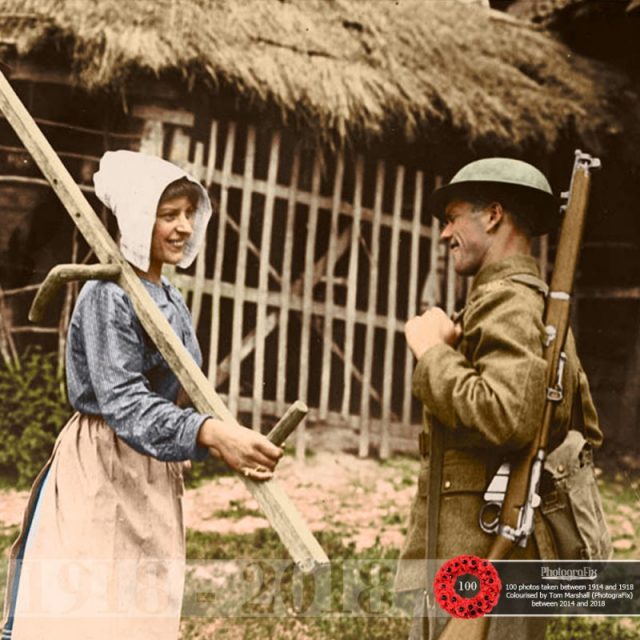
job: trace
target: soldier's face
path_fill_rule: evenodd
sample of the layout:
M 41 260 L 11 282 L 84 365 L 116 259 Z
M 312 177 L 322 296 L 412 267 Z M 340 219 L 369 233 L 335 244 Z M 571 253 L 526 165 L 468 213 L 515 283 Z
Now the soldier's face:
M 451 257 L 453 258 L 456 273 L 467 276 L 476 274 L 483 264 L 491 243 L 491 238 L 487 228 L 487 210 L 474 208 L 470 203 L 460 200 L 453 200 L 445 209 L 446 224 L 440 234 L 441 241 L 448 243 Z

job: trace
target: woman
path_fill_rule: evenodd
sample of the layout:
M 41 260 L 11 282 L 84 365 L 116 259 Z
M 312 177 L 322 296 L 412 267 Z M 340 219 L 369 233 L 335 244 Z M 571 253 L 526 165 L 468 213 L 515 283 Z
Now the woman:
M 21 534 L 11 553 L 19 561 L 9 576 L 5 613 L 8 617 L 2 639 L 131 640 L 146 638 L 173 640 L 177 638 L 184 577 L 184 534 L 181 503 L 183 461 L 204 459 L 209 455 L 219 456 L 232 468 L 258 481 L 270 478 L 283 451 L 258 433 L 178 406 L 179 383 L 139 323 L 127 294 L 113 282 L 90 281 L 81 290 L 69 328 L 66 368 L 69 399 L 76 412 L 57 438 L 52 457 L 34 483 Z M 106 152 L 94 177 L 97 197 L 116 215 L 121 236 L 120 249 L 189 352 L 200 365 L 201 355 L 186 305 L 178 292 L 161 274 L 163 264 L 190 266 L 202 241 L 212 209 L 205 188 L 177 167 L 161 159 L 129 151 Z

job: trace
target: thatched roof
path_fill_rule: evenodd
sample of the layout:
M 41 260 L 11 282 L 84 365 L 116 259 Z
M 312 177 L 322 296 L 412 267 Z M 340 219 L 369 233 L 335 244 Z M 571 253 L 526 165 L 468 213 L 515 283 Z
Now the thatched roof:
M 578 57 L 542 31 L 497 12 L 451 0 L 104 0 L 0 0 L 0 40 L 14 42 L 19 56 L 28 58 L 57 49 L 72 69 L 75 81 L 87 90 L 124 89 L 140 73 L 157 76 L 178 72 L 185 80 L 228 91 L 255 106 L 275 107 L 286 121 L 294 119 L 317 132 L 342 138 L 365 136 L 375 139 L 392 137 L 421 142 L 443 135 L 455 135 L 472 145 L 492 144 L 497 148 L 552 150 L 562 135 L 594 144 L 593 136 L 617 131 L 615 108 L 609 97 L 624 94 L 624 79 L 603 66 Z
M 578 17 L 591 14 L 605 16 L 609 13 L 631 13 L 640 9 L 640 0 L 517 0 L 513 0 L 507 10 L 510 14 L 544 24 L 552 24 L 563 14 L 571 14 Z

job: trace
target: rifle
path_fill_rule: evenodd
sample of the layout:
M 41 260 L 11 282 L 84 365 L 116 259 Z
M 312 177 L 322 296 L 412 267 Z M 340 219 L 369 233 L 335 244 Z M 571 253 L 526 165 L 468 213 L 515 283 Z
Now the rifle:
M 591 170 L 600 167 L 600 160 L 576 149 L 573 169 L 569 191 L 561 195 L 567 199 L 544 316 L 545 333 L 544 356 L 547 366 L 547 384 L 544 410 L 540 428 L 531 444 L 511 464 L 506 492 L 502 500 L 498 499 L 495 504 L 500 508 L 499 516 L 485 527 L 497 535 L 487 556 L 488 560 L 508 560 L 516 544 L 524 548 L 533 530 L 534 510 L 540 503 L 539 488 L 552 423 L 556 407 L 563 397 L 564 348 L 569 326 L 570 301 L 574 283 L 579 251 L 583 234 L 591 182 Z M 489 618 L 481 617 L 471 620 L 450 618 L 439 640 L 485 640 L 489 627 Z M 504 476 L 505 469 L 501 468 L 498 473 Z
M 88 266 L 78 265 L 62 265 L 54 268 L 32 308 L 31 318 L 38 316 L 52 291 L 62 283 L 79 278 L 97 278 L 114 280 L 127 292 L 142 325 L 171 368 L 198 411 L 237 424 L 234 418 L 157 307 L 131 266 L 122 256 L 117 246 L 57 155 L 3 74 L 0 69 L 0 110 L 23 143 L 59 198 L 101 264 Z M 311 532 L 302 517 L 275 479 L 260 483 L 243 476 L 239 476 L 258 503 L 301 571 L 309 573 L 328 564 L 328 558 Z M 301 403 L 295 403 L 270 435 L 270 439 L 279 445 L 305 414 L 307 408 Z

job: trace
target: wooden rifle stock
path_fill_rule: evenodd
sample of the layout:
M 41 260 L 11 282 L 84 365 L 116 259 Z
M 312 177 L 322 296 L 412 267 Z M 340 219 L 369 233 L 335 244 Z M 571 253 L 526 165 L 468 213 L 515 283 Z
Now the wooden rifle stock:
M 540 477 L 556 405 L 562 398 L 563 350 L 569 326 L 570 303 L 586 216 L 591 182 L 591 168 L 600 168 L 600 160 L 576 150 L 570 189 L 567 195 L 568 201 L 561 228 L 549 293 L 544 315 L 544 323 L 546 334 L 544 357 L 547 364 L 547 383 L 543 416 L 539 430 L 531 444 L 512 460 L 509 480 L 501 511 L 497 536 L 487 556 L 487 560 L 504 560 L 509 558 L 516 544 L 524 546 L 533 528 L 533 512 L 530 513 L 530 529 L 522 531 L 526 510 L 538 504 L 529 504 L 538 494 Z M 484 617 L 471 620 L 450 618 L 439 640 L 485 640 L 488 634 L 490 618 Z

